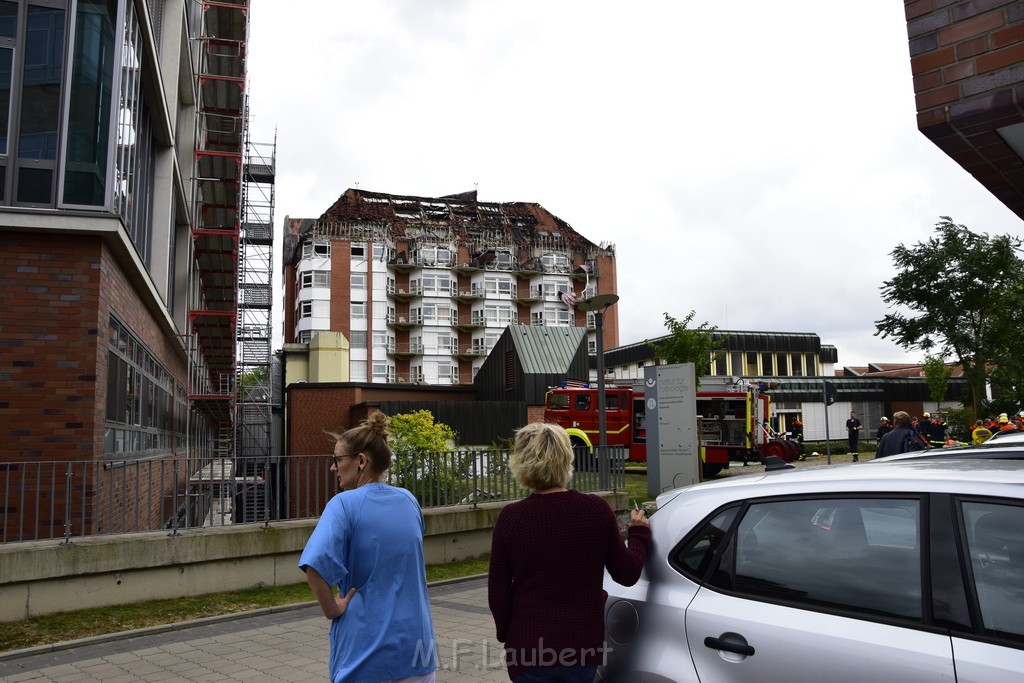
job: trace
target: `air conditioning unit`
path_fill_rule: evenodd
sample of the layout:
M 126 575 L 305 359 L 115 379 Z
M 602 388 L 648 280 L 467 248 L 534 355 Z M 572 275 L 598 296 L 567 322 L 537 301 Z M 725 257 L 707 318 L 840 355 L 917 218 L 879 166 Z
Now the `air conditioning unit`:
M 407 293 L 405 292 L 407 291 L 403 288 L 398 288 L 398 293 L 403 294 Z
M 398 318 L 398 322 L 401 323 L 406 323 L 406 317 L 404 316 L 399 316 Z
M 406 382 L 406 381 L 405 377 L 401 376 L 400 375 L 397 379 L 397 382 L 402 383 Z

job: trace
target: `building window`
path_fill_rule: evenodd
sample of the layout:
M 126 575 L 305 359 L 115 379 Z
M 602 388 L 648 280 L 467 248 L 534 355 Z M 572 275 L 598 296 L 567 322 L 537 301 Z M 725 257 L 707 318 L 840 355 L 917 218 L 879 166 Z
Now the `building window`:
M 510 297 L 514 295 L 516 290 L 514 281 L 510 278 L 497 275 L 485 275 L 483 293 L 487 296 L 495 296 Z
M 515 309 L 508 305 L 494 304 L 486 304 L 482 311 L 475 311 L 473 317 L 475 324 L 484 324 L 488 326 L 500 326 L 505 327 L 513 322 L 515 315 Z
M 803 365 L 802 363 L 803 359 L 802 354 L 794 353 L 791 358 L 792 362 L 792 376 L 803 376 Z
M 412 252 L 412 262 L 422 265 L 433 266 L 450 266 L 453 262 L 452 251 L 446 247 L 432 245 L 428 245 Z
M 354 243 L 350 245 L 350 253 L 352 258 L 364 258 L 366 251 L 364 244 L 356 244 Z
M 442 380 L 447 380 L 453 383 L 457 383 L 459 380 L 459 374 L 457 365 L 448 361 L 443 361 L 438 364 L 438 377 Z
M 454 319 L 455 311 L 450 304 L 443 304 L 426 302 L 420 307 L 411 309 L 410 314 L 413 321 L 421 324 L 444 325 L 451 325 Z
M 531 313 L 531 324 L 537 326 L 570 326 L 572 323 L 572 313 L 569 309 L 562 307 L 557 308 L 546 308 L 542 311 Z
M 564 272 L 569 269 L 570 263 L 568 256 L 564 253 L 551 253 L 542 255 L 541 260 L 542 265 L 545 271 L 551 271 Z
M 761 355 L 761 374 L 766 375 L 774 375 L 773 366 L 773 354 L 769 352 L 763 352 Z
M 572 285 L 566 282 L 543 282 L 538 288 L 538 294 L 543 298 L 550 300 L 560 300 L 560 294 L 572 292 Z
M 366 302 L 351 302 L 351 319 L 355 320 L 367 318 L 367 306 Z
M 176 425 L 180 424 L 187 408 L 184 402 L 184 393 L 176 384 L 168 371 L 125 325 L 111 316 L 108 345 L 107 392 L 104 451 L 107 456 L 141 455 L 149 452 L 170 450 L 174 444 Z
M 329 301 L 303 301 L 299 303 L 299 318 L 306 318 L 315 317 L 326 318 L 330 316 Z
M 422 278 L 410 280 L 410 288 L 412 292 L 424 295 L 444 295 L 449 296 L 455 291 L 455 283 L 450 277 L 438 275 L 424 275 Z
M 299 333 L 298 339 L 298 343 L 308 344 L 311 340 L 315 332 L 316 331 L 310 330 L 304 330 Z
M 372 364 L 372 382 L 395 382 L 395 367 L 387 363 L 378 363 L 376 362 Z
M 350 333 L 350 345 L 352 349 L 367 349 L 367 331 L 362 331 L 352 330 Z
M 367 285 L 367 275 L 364 273 L 351 273 L 350 278 L 350 287 L 353 289 L 365 289 Z
M 395 339 L 384 332 L 374 332 L 372 335 L 372 341 L 374 349 L 386 349 L 393 350 L 395 345 Z
M 780 376 L 786 376 L 789 374 L 788 367 L 788 354 L 782 353 L 776 354 L 777 364 L 777 374 Z
M 77 8 L 72 69 L 69 87 L 68 127 L 68 141 L 65 157 L 63 204 L 103 207 L 107 204 L 107 173 L 110 150 L 117 15 L 117 0 L 79 0 Z
M 306 259 L 317 258 L 328 258 L 331 254 L 331 246 L 330 242 L 318 241 L 308 241 L 303 243 L 303 247 L 302 258 Z
M 330 287 L 330 271 L 305 271 L 300 274 L 300 288 L 304 289 L 313 287 L 326 288 Z

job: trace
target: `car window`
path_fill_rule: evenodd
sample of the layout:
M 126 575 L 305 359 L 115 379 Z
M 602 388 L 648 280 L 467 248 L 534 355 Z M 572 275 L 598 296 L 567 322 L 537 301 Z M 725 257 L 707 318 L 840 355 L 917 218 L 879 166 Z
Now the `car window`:
M 969 555 L 983 626 L 991 634 L 1024 636 L 1024 507 L 974 502 L 963 502 L 962 507 Z
M 698 582 L 703 581 L 716 552 L 720 547 L 736 514 L 738 508 L 734 507 L 719 513 L 680 543 L 669 557 L 670 564 L 678 571 Z
M 923 614 L 921 580 L 920 505 L 918 499 L 819 499 L 775 501 L 750 505 L 738 525 L 731 555 L 732 567 L 722 567 L 712 580 L 713 585 L 747 595 L 875 615 L 921 620 Z
M 574 406 L 575 410 L 582 411 L 588 410 L 590 406 L 590 394 L 576 394 Z

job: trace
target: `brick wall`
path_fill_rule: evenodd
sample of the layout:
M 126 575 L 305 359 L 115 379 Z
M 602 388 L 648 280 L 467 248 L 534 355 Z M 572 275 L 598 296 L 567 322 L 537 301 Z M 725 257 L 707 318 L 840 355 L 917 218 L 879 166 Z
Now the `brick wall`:
M 1010 0 L 904 0 L 919 130 L 1014 211 L 1024 210 L 1024 203 L 1019 196 L 1024 180 L 1019 158 L 998 132 L 998 128 L 1020 123 L 1024 115 L 1024 5 Z
M 5 233 L 0 238 L 0 376 L 4 390 L 0 400 L 0 462 L 4 462 L 5 509 L 9 513 L 4 533 L 11 537 L 62 535 L 68 501 L 64 466 L 39 464 L 68 461 L 102 461 L 105 429 L 107 353 L 110 313 L 117 315 L 181 383 L 185 384 L 186 368 L 167 331 L 151 315 L 115 258 L 100 238 L 88 236 Z M 70 502 L 74 523 L 100 532 L 99 520 L 105 520 L 103 532 L 130 528 L 130 520 L 164 514 L 162 496 L 146 483 L 132 479 L 143 474 L 138 470 L 122 471 L 122 479 L 140 494 L 128 498 L 112 496 L 100 482 L 96 467 L 77 467 L 73 476 Z M 32 467 L 12 464 L 31 461 Z
M 0 398 L 0 457 L 4 460 L 75 460 L 92 458 L 96 448 L 97 365 L 98 340 L 106 330 L 97 317 L 101 272 L 101 248 L 98 239 L 63 236 L 59 238 L 7 233 L 0 238 L 0 367 L 3 394 Z

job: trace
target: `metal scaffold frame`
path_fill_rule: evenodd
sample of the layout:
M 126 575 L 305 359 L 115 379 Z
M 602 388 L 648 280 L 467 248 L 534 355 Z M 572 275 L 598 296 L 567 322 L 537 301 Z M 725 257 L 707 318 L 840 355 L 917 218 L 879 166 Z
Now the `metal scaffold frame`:
M 271 382 L 272 340 L 272 292 L 276 143 L 255 143 L 247 137 L 243 172 L 242 211 L 243 218 L 239 242 L 239 270 L 236 348 L 237 352 L 238 390 L 236 405 L 236 453 L 244 475 L 253 476 L 271 484 L 276 480 L 276 463 L 271 462 L 272 387 Z M 246 497 L 243 515 L 246 520 L 262 519 L 270 504 L 265 485 L 255 491 L 256 495 Z
M 249 475 L 236 456 L 265 458 L 269 453 L 269 380 L 264 393 L 247 381 L 253 375 L 270 372 L 270 291 L 272 267 L 273 161 L 275 145 L 271 145 L 270 164 L 256 173 L 246 170 L 250 153 L 246 91 L 249 0 L 202 0 L 196 40 L 197 88 L 191 255 L 187 341 L 189 360 L 189 428 L 190 480 L 205 472 L 183 506 L 186 514 L 207 516 L 220 509 L 220 523 L 239 521 L 250 512 L 237 504 L 236 483 Z M 267 417 L 266 436 L 249 413 L 263 414 L 264 406 Z M 265 235 L 259 227 L 271 226 Z

